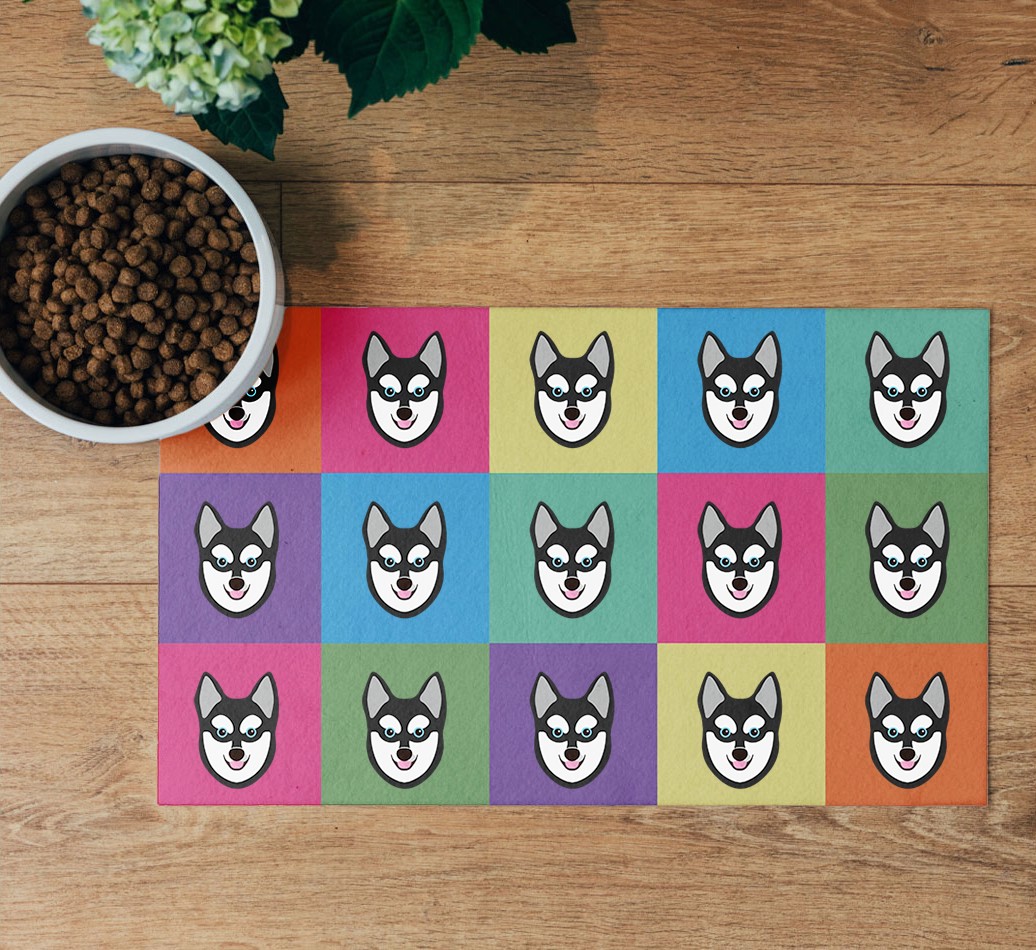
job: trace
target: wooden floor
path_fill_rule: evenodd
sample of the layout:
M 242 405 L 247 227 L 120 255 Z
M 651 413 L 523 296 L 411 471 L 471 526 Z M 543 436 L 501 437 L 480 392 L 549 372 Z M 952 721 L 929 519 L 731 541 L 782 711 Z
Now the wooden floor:
M 346 121 L 347 93 L 340 77 L 310 54 L 282 71 L 290 110 L 276 165 L 220 146 L 107 72 L 96 49 L 86 43 L 76 0 L 5 4 L 0 25 L 0 171 L 53 136 L 100 125 L 138 125 L 178 135 L 210 151 L 246 182 L 280 238 L 293 304 L 976 306 L 992 308 L 990 807 L 986 809 L 373 809 L 349 808 L 160 809 L 155 805 L 157 447 L 117 448 L 81 444 L 43 431 L 4 404 L 0 409 L 0 591 L 2 595 L 0 939 L 3 946 L 491 946 L 1032 946 L 1036 940 L 1036 505 L 1036 8 L 1021 0 L 571 1 L 580 43 L 543 58 L 506 54 L 484 41 L 448 82 Z

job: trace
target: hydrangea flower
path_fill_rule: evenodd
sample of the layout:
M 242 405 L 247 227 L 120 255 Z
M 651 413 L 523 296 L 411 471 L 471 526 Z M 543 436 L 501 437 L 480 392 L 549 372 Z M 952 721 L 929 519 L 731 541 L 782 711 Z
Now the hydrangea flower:
M 84 14 L 97 22 L 86 33 L 91 43 L 100 47 L 112 72 L 139 87 L 146 87 L 159 94 L 163 102 L 178 113 L 198 115 L 212 107 L 232 111 L 243 109 L 260 96 L 260 82 L 272 72 L 272 60 L 293 41 L 281 28 L 281 20 L 297 17 L 302 0 L 268 0 L 270 16 L 255 17 L 256 0 L 81 0 Z

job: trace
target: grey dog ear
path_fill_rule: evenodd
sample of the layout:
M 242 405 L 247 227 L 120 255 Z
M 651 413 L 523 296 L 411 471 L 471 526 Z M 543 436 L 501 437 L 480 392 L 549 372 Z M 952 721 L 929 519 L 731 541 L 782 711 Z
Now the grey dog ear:
M 948 695 L 945 681 L 942 673 L 936 673 L 929 682 L 922 694 L 921 698 L 933 711 L 939 719 L 944 719 L 948 703 Z
M 209 503 L 204 503 L 200 511 L 196 525 L 196 536 L 202 548 L 207 548 L 216 534 L 223 529 L 224 524 L 215 509 Z
M 201 678 L 196 695 L 196 706 L 200 716 L 204 719 L 208 717 L 214 707 L 223 700 L 224 696 L 218 684 L 210 674 L 204 673 Z
M 770 548 L 775 548 L 780 530 L 780 524 L 779 513 L 775 503 L 771 502 L 761 512 L 753 527 L 764 539 Z
M 376 673 L 372 672 L 368 680 L 364 693 L 364 707 L 368 718 L 372 720 L 390 699 L 391 695 L 387 687 L 381 678 Z
M 612 693 L 610 681 L 606 673 L 602 673 L 597 677 L 586 696 L 587 702 L 598 712 L 599 716 L 603 719 L 608 717 L 612 708 Z
M 267 376 L 268 378 L 273 376 L 277 361 L 277 352 L 275 347 L 271 352 L 270 356 L 265 365 L 262 371 L 263 375 Z
M 552 364 L 558 359 L 558 352 L 550 338 L 546 333 L 540 331 L 536 338 L 532 354 L 532 366 L 537 379 L 541 379 Z
M 594 511 L 587 523 L 586 528 L 602 548 L 609 547 L 612 535 L 612 522 L 610 510 L 607 503 L 601 503 Z
M 272 548 L 276 542 L 277 528 L 276 518 L 273 506 L 266 502 L 258 512 L 251 525 L 251 529 L 262 541 L 266 548 Z
M 391 527 L 391 523 L 379 505 L 375 502 L 371 502 L 364 523 L 364 537 L 369 548 L 374 548 L 380 540 Z
M 867 364 L 872 378 L 877 378 L 888 363 L 894 358 L 894 354 L 889 343 L 880 332 L 875 332 L 868 347 Z
M 880 673 L 875 672 L 868 690 L 867 699 L 868 710 L 872 719 L 876 719 L 894 698 L 894 693 L 888 683 Z
M 601 332 L 595 339 L 586 353 L 586 360 L 597 370 L 600 377 L 605 378 L 610 374 L 613 362 L 611 342 L 607 332 Z
M 894 525 L 888 513 L 880 503 L 875 502 L 869 515 L 867 527 L 868 538 L 872 548 L 877 548 L 881 542 L 893 529 Z
M 540 502 L 535 511 L 532 527 L 533 538 L 537 548 L 541 548 L 546 541 L 559 527 L 558 523 L 550 509 L 545 503 Z
M 940 549 L 944 547 L 948 529 L 946 514 L 942 503 L 938 501 L 930 510 L 922 523 L 922 528 Z
M 710 672 L 704 677 L 698 698 L 699 708 L 705 720 L 711 718 L 717 708 L 727 697 L 725 690 L 716 676 Z
M 366 345 L 364 355 L 364 365 L 367 376 L 373 379 L 384 365 L 391 359 L 391 352 L 385 342 L 377 332 L 372 331 Z
M 921 354 L 921 358 L 933 371 L 939 378 L 943 378 L 947 367 L 948 355 L 944 336 L 940 330 L 929 340 Z
M 436 330 L 428 339 L 423 346 L 419 354 L 419 359 L 437 379 L 441 376 L 444 362 L 444 349 L 440 334 Z
M 272 674 L 267 673 L 259 681 L 253 691 L 250 698 L 260 709 L 268 720 L 273 716 L 277 701 L 276 689 Z
M 711 548 L 716 539 L 727 526 L 717 507 L 710 502 L 705 505 L 699 524 L 699 532 L 701 540 L 706 548 Z
M 755 360 L 760 364 L 771 379 L 775 378 L 780 362 L 780 349 L 778 340 L 775 333 L 771 331 L 762 340 L 753 355 Z
M 718 339 L 712 332 L 707 332 L 704 338 L 699 353 L 698 361 L 703 377 L 707 379 L 711 378 L 717 368 L 727 357 L 727 353 Z
M 542 672 L 537 676 L 534 686 L 532 698 L 532 703 L 535 714 L 538 719 L 542 717 L 546 711 L 558 698 L 557 692 L 549 678 Z
M 425 512 L 418 525 L 418 529 L 426 535 L 437 550 L 441 548 L 445 533 L 445 524 L 443 512 L 439 503 L 435 502 Z
M 770 672 L 762 681 L 755 691 L 753 698 L 764 710 L 770 719 L 775 719 L 780 705 L 780 688 L 775 673 Z
M 436 672 L 430 676 L 419 693 L 418 698 L 429 710 L 435 719 L 440 719 L 445 703 L 444 687 L 440 674 Z

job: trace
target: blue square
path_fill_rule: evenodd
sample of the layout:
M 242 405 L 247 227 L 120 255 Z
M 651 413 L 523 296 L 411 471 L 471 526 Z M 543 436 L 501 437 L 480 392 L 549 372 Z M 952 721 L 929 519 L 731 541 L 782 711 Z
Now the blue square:
M 322 640 L 331 643 L 415 643 L 488 642 L 489 552 L 488 474 L 325 474 L 322 478 Z M 445 525 L 445 547 L 441 561 L 442 583 L 437 593 L 421 611 L 399 616 L 384 607 L 367 584 L 368 552 L 363 526 L 372 502 L 378 505 L 393 527 L 405 529 L 417 526 L 432 504 L 439 503 Z M 420 597 L 420 576 L 415 574 L 415 589 Z M 394 592 L 391 588 L 385 596 L 391 601 Z
M 794 473 L 823 473 L 825 462 L 825 311 L 821 309 L 659 309 L 658 325 L 658 467 L 660 472 L 743 473 L 783 472 Z M 750 445 L 728 444 L 708 423 L 703 405 L 703 385 L 698 356 L 706 336 L 710 331 L 730 358 L 750 357 L 771 332 L 777 337 L 781 367 L 776 414 L 770 427 Z M 711 378 L 716 379 L 722 371 L 717 369 Z

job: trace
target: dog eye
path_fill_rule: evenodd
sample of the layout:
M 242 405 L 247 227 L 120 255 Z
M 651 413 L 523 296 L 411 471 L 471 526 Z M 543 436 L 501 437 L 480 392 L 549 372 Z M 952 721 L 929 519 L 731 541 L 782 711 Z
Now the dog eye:
M 754 569 L 759 567 L 760 563 L 760 559 L 757 557 L 752 557 L 747 560 L 748 566 Z
M 593 731 L 591 727 L 587 727 L 582 729 L 580 733 L 584 738 L 589 739 L 593 735 Z
M 887 563 L 889 567 L 894 569 L 898 567 L 900 562 L 898 558 L 889 556 L 887 559 Z
M 925 387 L 919 387 L 916 391 L 916 396 L 921 399 L 925 398 L 928 394 L 928 389 Z
M 894 727 L 890 727 L 886 730 L 888 738 L 893 739 L 897 738 L 900 733 L 898 729 Z
M 391 399 L 396 395 L 396 389 L 390 386 L 386 386 L 383 390 L 385 397 Z
M 561 557 L 554 557 L 551 562 L 555 568 L 559 568 L 563 566 L 564 562 Z
M 392 739 L 396 734 L 396 730 L 390 727 L 385 727 L 383 731 L 384 737 L 387 739 Z
M 721 398 L 726 399 L 730 398 L 732 394 L 731 388 L 723 386 L 719 390 L 719 394 Z
M 424 567 L 425 563 L 425 559 L 422 557 L 415 557 L 412 563 L 414 567 L 419 568 Z
M 412 730 L 412 735 L 417 739 L 422 739 L 425 734 L 425 729 L 421 727 L 418 727 Z
M 757 727 L 751 727 L 747 732 L 748 736 L 753 739 L 759 738 L 760 733 L 760 729 Z
M 900 393 L 899 389 L 893 386 L 889 386 L 886 391 L 888 397 L 893 399 L 897 397 Z
M 553 396 L 556 398 L 560 398 L 564 394 L 564 390 L 559 386 L 555 386 L 551 391 Z
M 756 398 L 760 395 L 760 391 L 758 387 L 753 387 L 748 390 L 748 394 L 752 399 Z
M 253 727 L 248 727 L 244 732 L 245 736 L 250 739 L 254 739 L 257 735 L 257 729 Z
M 255 397 L 257 393 L 257 390 L 254 386 L 247 391 L 246 396 L 251 398 Z
M 922 568 L 927 567 L 928 563 L 928 559 L 925 557 L 919 557 L 915 562 L 918 567 Z
M 732 730 L 726 727 L 721 727 L 718 731 L 721 738 L 725 739 L 729 739 L 733 734 Z
M 425 391 L 424 387 L 416 387 L 413 391 L 412 395 L 419 399 L 425 395 Z
M 580 391 L 581 395 L 588 398 L 592 395 L 593 391 L 593 387 L 585 386 Z
M 552 736 L 556 739 L 559 739 L 563 737 L 565 733 L 563 729 L 559 727 L 554 727 L 551 731 Z
M 255 557 L 250 557 L 245 560 L 245 565 L 248 567 L 253 568 L 257 565 L 258 561 Z
M 384 557 L 384 563 L 386 567 L 391 568 L 395 566 L 397 562 L 395 558 L 389 557 Z
M 229 564 L 229 560 L 224 557 L 220 557 L 216 559 L 216 563 L 218 567 L 223 568 L 227 567 Z
M 580 561 L 581 565 L 587 568 L 591 567 L 593 563 L 593 559 L 590 557 L 585 557 Z
M 224 739 L 229 736 L 229 732 L 226 728 L 220 727 L 215 730 L 217 738 Z
M 719 558 L 719 563 L 722 568 L 726 569 L 732 566 L 732 559 L 725 557 Z
M 919 739 L 923 739 L 927 738 L 928 734 L 928 729 L 924 727 L 921 727 L 915 730 L 915 734 Z

